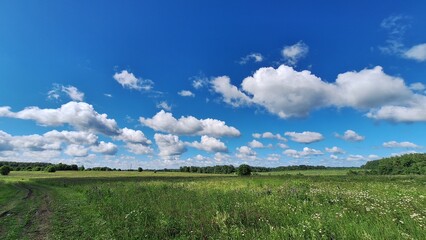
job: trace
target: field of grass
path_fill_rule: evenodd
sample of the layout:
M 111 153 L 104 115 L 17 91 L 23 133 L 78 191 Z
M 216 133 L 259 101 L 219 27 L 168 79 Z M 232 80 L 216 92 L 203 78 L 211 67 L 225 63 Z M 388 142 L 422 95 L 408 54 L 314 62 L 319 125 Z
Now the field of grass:
M 248 177 L 239 177 L 228 175 L 209 175 L 205 174 L 134 172 L 13 172 L 8 176 L 0 176 L 0 239 L 203 239 L 426 239 L 426 176 L 346 176 L 339 172 L 326 172 L 298 171 L 302 174 L 277 173 Z

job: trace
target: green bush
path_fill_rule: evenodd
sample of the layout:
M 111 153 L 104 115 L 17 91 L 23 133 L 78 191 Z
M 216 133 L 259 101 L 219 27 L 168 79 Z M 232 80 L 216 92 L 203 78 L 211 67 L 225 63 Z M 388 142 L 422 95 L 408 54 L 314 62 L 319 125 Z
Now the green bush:
M 8 175 L 10 173 L 11 169 L 9 166 L 1 166 L 0 169 L 0 174 L 3 175 Z
M 237 170 L 237 175 L 240 176 L 250 176 L 252 171 L 252 170 L 250 166 L 246 164 L 243 164 L 239 166 Z
M 49 166 L 47 167 L 46 167 L 45 171 L 46 169 L 46 171 L 51 173 L 56 172 L 56 168 L 53 166 Z
M 142 172 L 143 170 L 140 166 L 138 169 L 138 172 Z

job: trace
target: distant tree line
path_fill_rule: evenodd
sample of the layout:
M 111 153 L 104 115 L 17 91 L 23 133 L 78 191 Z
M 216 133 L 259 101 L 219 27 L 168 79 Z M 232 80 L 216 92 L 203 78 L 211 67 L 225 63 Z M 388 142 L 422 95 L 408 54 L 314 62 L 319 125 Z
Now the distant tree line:
M 366 173 L 372 174 L 389 175 L 419 174 L 426 174 L 426 153 L 419 154 L 421 153 L 415 153 L 411 154 L 407 154 L 399 156 L 395 156 L 367 162 L 367 163 L 360 168 L 367 169 Z
M 223 174 L 227 174 L 234 173 L 236 170 L 234 166 L 230 165 L 217 165 L 215 166 L 200 167 L 194 166 L 186 166 L 180 167 L 180 172 L 184 172 L 201 173 L 210 173 Z

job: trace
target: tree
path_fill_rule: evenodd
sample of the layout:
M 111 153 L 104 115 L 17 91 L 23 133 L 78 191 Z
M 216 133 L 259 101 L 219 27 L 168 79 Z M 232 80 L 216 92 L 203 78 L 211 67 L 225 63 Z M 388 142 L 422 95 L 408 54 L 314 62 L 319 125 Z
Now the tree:
M 46 167 L 46 169 L 45 170 L 50 173 L 56 172 L 56 170 L 55 166 L 51 166 L 53 165 Z
M 0 174 L 3 175 L 8 175 L 10 173 L 11 169 L 9 166 L 1 166 L 0 169 Z
M 242 176 L 250 176 L 252 171 L 251 167 L 250 166 L 246 164 L 243 164 L 239 166 L 237 170 L 237 175 Z
M 138 169 L 138 172 L 142 172 L 143 170 L 140 166 Z

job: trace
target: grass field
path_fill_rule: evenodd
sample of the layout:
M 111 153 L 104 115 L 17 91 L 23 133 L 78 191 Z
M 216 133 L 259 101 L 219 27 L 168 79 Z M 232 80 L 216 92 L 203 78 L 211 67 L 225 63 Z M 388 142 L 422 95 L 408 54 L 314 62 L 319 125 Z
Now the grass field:
M 9 176 L 0 176 L 0 239 L 271 239 L 426 239 L 426 176 L 348 176 L 341 170 L 285 172 L 248 177 L 239 177 L 228 175 L 220 175 L 150 172 L 60 172 L 53 173 L 37 172 L 11 172 Z

